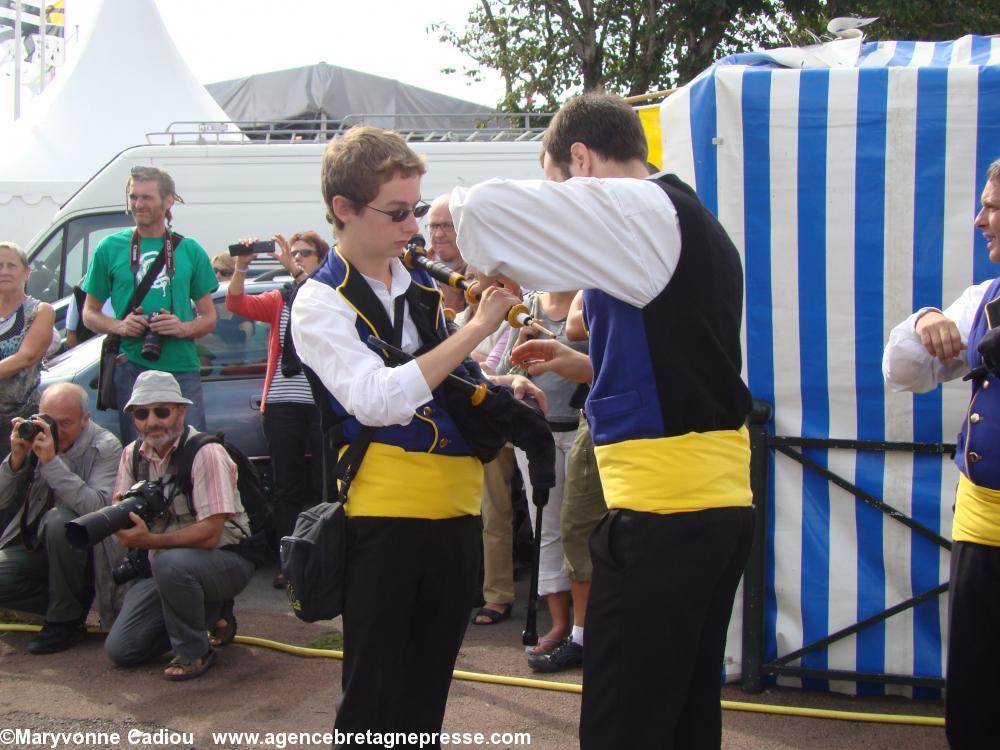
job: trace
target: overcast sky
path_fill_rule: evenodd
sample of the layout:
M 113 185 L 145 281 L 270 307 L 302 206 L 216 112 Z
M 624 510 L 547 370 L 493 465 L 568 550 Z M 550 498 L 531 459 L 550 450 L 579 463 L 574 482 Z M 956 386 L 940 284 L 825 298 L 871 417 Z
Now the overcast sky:
M 160 13 L 178 48 L 199 81 L 207 83 L 258 73 L 313 64 L 321 61 L 379 75 L 490 106 L 495 105 L 504 92 L 501 78 L 496 74 L 470 88 L 461 73 L 446 75 L 440 69 L 451 66 L 460 70 L 469 60 L 449 45 L 437 41 L 437 35 L 427 29 L 432 22 L 444 20 L 461 29 L 469 12 L 479 0 L 435 0 L 431 2 L 411 2 L 404 0 L 155 0 Z M 101 0 L 66 0 L 69 34 L 77 25 L 83 34 Z M 11 66 L 6 66 L 0 87 L 2 120 L 9 121 L 12 97 Z M 149 2 L 154 0 L 129 0 L 133 2 Z

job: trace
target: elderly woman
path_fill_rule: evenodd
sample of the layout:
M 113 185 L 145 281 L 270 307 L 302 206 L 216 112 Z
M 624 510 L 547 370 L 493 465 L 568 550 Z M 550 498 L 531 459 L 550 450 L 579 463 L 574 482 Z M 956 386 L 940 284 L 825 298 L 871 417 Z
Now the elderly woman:
M 227 291 L 226 305 L 229 310 L 250 319 L 270 323 L 267 367 L 261 408 L 264 431 L 270 450 L 275 502 L 275 529 L 279 539 L 292 532 L 298 514 L 322 500 L 322 445 L 318 411 L 305 375 L 300 372 L 287 376 L 282 372 L 283 352 L 290 313 L 289 302 L 294 289 L 319 268 L 329 251 L 329 245 L 314 231 L 296 232 L 287 240 L 280 234 L 274 236 L 278 249 L 273 255 L 292 276 L 295 286 L 256 295 L 244 294 L 245 273 L 256 254 L 236 257 L 234 272 Z M 276 588 L 284 588 L 286 581 L 280 572 L 273 581 Z M 301 470 L 307 454 L 312 457 L 310 472 Z
M 26 294 L 25 287 L 30 271 L 26 256 L 19 246 L 13 242 L 3 241 L 0 245 L 0 456 L 6 456 L 10 451 L 10 426 L 12 418 L 29 416 L 37 411 L 39 400 L 40 367 L 42 359 L 52 340 L 54 315 L 52 307 Z

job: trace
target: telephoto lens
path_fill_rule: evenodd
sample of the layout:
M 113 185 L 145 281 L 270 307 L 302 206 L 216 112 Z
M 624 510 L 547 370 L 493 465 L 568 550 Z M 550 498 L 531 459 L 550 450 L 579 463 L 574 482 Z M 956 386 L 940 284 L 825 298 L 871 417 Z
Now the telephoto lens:
M 115 532 L 135 526 L 128 514 L 135 512 L 149 525 L 169 509 L 169 501 L 165 498 L 162 480 L 149 480 L 136 483 L 124 494 L 118 504 L 105 507 L 68 522 L 65 526 L 67 539 L 71 546 L 80 549 L 85 549 L 100 542 Z

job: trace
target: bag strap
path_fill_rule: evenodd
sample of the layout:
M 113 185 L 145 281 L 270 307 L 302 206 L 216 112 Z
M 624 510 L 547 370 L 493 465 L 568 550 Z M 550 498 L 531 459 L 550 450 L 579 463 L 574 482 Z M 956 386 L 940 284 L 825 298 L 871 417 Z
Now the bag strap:
M 335 473 L 339 481 L 338 499 L 342 504 L 346 504 L 350 486 L 360 467 L 367 450 L 373 440 L 377 427 L 364 426 L 341 456 L 336 466 Z M 402 330 L 405 316 L 406 294 L 397 296 L 395 301 L 391 344 L 397 347 L 401 346 Z
M 140 304 L 151 288 L 157 276 L 169 262 L 168 274 L 173 277 L 173 258 L 175 247 L 185 238 L 175 233 L 166 232 L 164 236 L 164 246 L 135 289 L 127 307 L 124 317 L 133 312 Z M 133 269 L 133 273 L 138 270 L 137 262 L 134 257 L 137 253 L 139 240 L 138 235 L 138 230 L 133 230 L 130 265 Z M 174 303 L 171 294 L 171 309 Z

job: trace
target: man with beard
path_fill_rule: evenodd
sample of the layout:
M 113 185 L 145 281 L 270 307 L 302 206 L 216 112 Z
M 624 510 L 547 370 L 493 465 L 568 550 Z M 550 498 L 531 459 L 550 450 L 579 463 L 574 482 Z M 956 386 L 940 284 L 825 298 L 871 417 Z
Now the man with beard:
M 176 380 L 168 373 L 149 370 L 140 374 L 125 410 L 134 421 L 139 438 L 124 449 L 118 471 L 115 502 L 136 482 L 166 478 L 163 490 L 170 509 L 149 525 L 135 513 L 129 515 L 135 526 L 116 533 L 117 538 L 141 558 L 148 557 L 149 566 L 137 563 L 135 568 L 147 567 L 126 594 L 121 612 L 106 639 L 105 648 L 110 658 L 120 666 L 135 666 L 171 650 L 175 655 L 163 672 L 165 679 L 179 681 L 201 676 L 212 664 L 215 654 L 213 647 L 229 644 L 237 633 L 232 600 L 245 588 L 253 574 L 253 565 L 233 548 L 250 530 L 237 490 L 237 469 L 222 444 L 210 443 L 198 450 L 191 465 L 192 492 L 189 498 L 176 483 L 178 455 L 195 430 L 185 426 L 186 408 L 191 402 L 183 396 Z
M 154 167 L 133 167 L 126 187 L 127 207 L 137 226 L 108 236 L 97 245 L 82 287 L 87 293 L 82 320 L 92 332 L 121 336 L 121 357 L 114 370 L 114 389 L 118 408 L 128 399 L 139 373 L 153 369 L 172 373 L 191 407 L 187 415 L 187 423 L 204 430 L 204 413 L 200 376 L 200 364 L 194 341 L 214 331 L 217 317 L 211 295 L 219 286 L 206 251 L 196 242 L 171 231 L 172 207 L 179 199 L 172 176 Z M 124 444 L 136 439 L 132 419 L 122 411 L 119 415 L 120 435 Z M 148 273 L 156 274 L 146 294 L 130 309 L 130 301 Z M 150 331 L 162 337 L 157 351 L 143 346 Z M 101 308 L 110 298 L 115 315 L 106 315 Z

